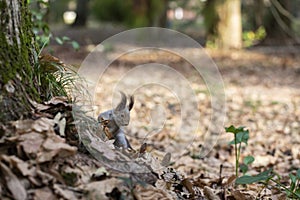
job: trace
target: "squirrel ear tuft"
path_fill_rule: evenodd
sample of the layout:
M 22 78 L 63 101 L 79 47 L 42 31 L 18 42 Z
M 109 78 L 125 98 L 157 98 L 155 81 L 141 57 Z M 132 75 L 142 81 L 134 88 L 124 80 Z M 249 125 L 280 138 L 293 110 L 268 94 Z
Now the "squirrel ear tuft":
M 133 108 L 134 102 L 134 96 L 132 96 L 134 95 L 130 96 L 130 101 L 128 107 L 129 111 Z
M 127 101 L 126 95 L 122 92 L 120 90 L 121 97 L 121 101 L 120 102 L 115 109 L 115 111 L 120 111 L 125 109 Z

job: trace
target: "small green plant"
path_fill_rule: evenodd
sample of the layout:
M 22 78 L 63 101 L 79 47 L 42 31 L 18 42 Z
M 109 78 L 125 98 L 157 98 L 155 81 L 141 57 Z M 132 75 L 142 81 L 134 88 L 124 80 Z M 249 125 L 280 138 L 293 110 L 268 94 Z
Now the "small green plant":
M 72 45 L 70 46 L 72 46 L 74 50 L 79 50 L 80 46 L 78 43 L 78 42 L 75 41 L 70 39 L 69 37 L 65 36 L 61 37 L 56 37 L 54 38 L 56 42 L 60 45 L 63 45 L 67 43 Z
M 45 19 L 46 19 L 49 12 L 49 3 L 48 1 L 38 0 L 30 0 L 29 3 L 30 3 L 31 13 L 33 25 L 32 30 L 35 36 L 35 38 L 39 47 L 40 50 L 41 48 L 42 50 L 43 46 L 48 45 L 51 34 L 49 26 Z
M 247 156 L 243 159 L 243 163 L 241 164 L 240 164 L 239 168 L 243 174 L 244 176 L 247 172 L 249 167 L 248 166 L 253 163 L 255 159 L 254 158 L 253 156 Z
M 266 37 L 266 33 L 265 28 L 261 26 L 262 27 L 260 27 L 255 31 L 247 31 L 243 32 L 242 38 L 243 38 L 244 45 L 245 47 L 249 47 L 254 45 L 258 43 L 258 42 L 262 40 Z
M 234 145 L 235 155 L 235 169 L 236 177 L 238 177 L 239 168 L 240 164 L 239 164 L 241 148 L 243 143 L 247 145 L 248 143 L 249 135 L 249 131 L 244 128 L 246 127 L 240 127 L 236 128 L 236 127 L 232 125 L 229 127 L 225 128 L 225 131 L 231 133 L 233 133 L 234 137 L 234 139 L 228 144 L 233 145 Z M 248 165 L 252 163 L 254 161 L 254 157 L 250 156 L 248 156 L 244 158 L 244 162 L 242 166 L 241 164 L 241 170 L 243 173 L 244 174 L 246 173 L 248 169 Z
M 300 199 L 300 169 L 297 170 L 296 175 L 295 175 L 291 173 L 289 174 L 290 180 L 290 185 L 288 186 L 285 185 L 280 182 L 281 180 L 281 176 L 273 171 L 273 169 L 269 169 L 265 171 L 253 176 L 247 175 L 242 176 L 236 179 L 236 184 L 246 184 L 261 183 L 266 186 L 264 187 L 271 186 L 270 181 L 276 184 L 272 186 L 284 192 L 285 192 L 288 198 L 295 199 Z
M 33 28 L 32 30 L 35 36 L 39 49 L 43 50 L 45 48 L 44 47 L 48 46 L 50 41 L 53 37 L 49 26 L 47 22 L 47 18 L 49 14 L 50 4 L 49 6 L 49 1 L 39 0 L 30 0 L 31 12 L 32 16 Z M 74 48 L 72 49 L 77 50 L 81 47 L 80 46 L 76 41 L 70 39 L 69 37 L 64 36 L 62 37 L 54 37 L 54 40 L 60 45 L 69 44 Z
M 34 88 L 30 92 L 30 98 L 38 102 L 46 101 L 50 100 L 53 96 L 65 96 L 69 98 L 71 97 L 68 94 L 71 88 L 75 88 L 75 83 L 78 79 L 77 73 L 73 70 L 71 66 L 66 65 L 53 56 L 45 54 L 46 55 L 41 55 L 47 45 L 49 45 L 50 39 L 53 38 L 58 44 L 62 45 L 66 43 L 70 44 L 75 50 L 79 50 L 79 44 L 76 42 L 65 36 L 63 37 L 53 37 L 48 24 L 47 19 L 49 12 L 49 1 L 39 0 L 29 0 L 31 11 L 32 29 L 37 45 L 37 54 L 35 55 L 35 59 L 33 69 L 31 74 L 28 74 L 30 82 L 31 87 L 28 88 Z
M 237 176 L 236 183 L 237 185 L 241 184 L 245 184 L 262 183 L 265 187 L 270 186 L 277 188 L 277 189 L 285 192 L 288 198 L 295 199 L 300 199 L 300 167 L 296 172 L 296 174 L 290 173 L 289 176 L 290 180 L 290 184 L 291 185 L 287 186 L 281 183 L 281 176 L 275 172 L 274 172 L 272 168 L 253 176 L 245 174 L 248 170 L 248 165 L 254 162 L 254 156 L 246 156 L 243 160 L 242 164 L 239 163 L 242 143 L 248 144 L 249 135 L 249 131 L 242 126 L 237 128 L 232 125 L 229 127 L 225 128 L 225 131 L 234 134 L 234 139 L 228 144 L 234 145 L 235 152 L 236 178 Z M 239 169 L 244 175 L 240 177 L 238 175 Z M 274 183 L 272 186 L 270 182 Z M 261 193 L 262 189 L 258 195 Z

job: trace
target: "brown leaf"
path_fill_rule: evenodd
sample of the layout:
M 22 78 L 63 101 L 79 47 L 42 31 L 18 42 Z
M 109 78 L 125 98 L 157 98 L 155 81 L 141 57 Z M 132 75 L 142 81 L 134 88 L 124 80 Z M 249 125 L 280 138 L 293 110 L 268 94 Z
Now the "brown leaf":
M 35 176 L 36 167 L 30 167 L 28 163 L 22 160 L 15 156 L 10 156 L 2 155 L 2 157 L 1 158 L 15 167 L 20 171 L 23 176 Z
M 30 99 L 29 100 L 30 102 L 37 111 L 41 111 L 49 109 L 51 107 L 48 105 L 46 105 L 38 103 Z
M 73 155 L 76 153 L 77 149 L 76 147 L 70 146 L 70 145 L 65 143 L 65 140 L 57 135 L 51 135 L 51 136 L 47 138 L 45 142 L 44 142 L 42 146 L 47 150 L 54 151 L 58 151 L 60 157 L 64 157 L 68 156 Z
M 23 200 L 27 199 L 27 193 L 24 187 L 21 183 L 19 179 L 17 177 L 6 165 L 1 162 L 0 163 L 1 170 L 6 182 L 8 188 L 12 194 L 15 199 L 18 200 Z
M 139 153 L 142 154 L 146 151 L 147 147 L 147 143 L 143 143 L 140 148 Z
M 24 151 L 27 155 L 32 154 L 37 154 L 40 149 L 41 146 L 44 140 L 43 136 L 40 134 L 33 132 L 31 133 L 29 133 L 21 135 L 19 138 L 22 142 L 20 142 L 20 144 L 22 147 Z
M 34 122 L 34 120 L 29 119 L 27 120 L 21 120 L 15 121 L 12 123 L 15 128 L 16 128 L 16 132 L 19 134 L 25 133 L 31 130 L 32 125 Z
M 224 185 L 225 186 L 227 187 L 233 183 L 234 180 L 235 182 L 236 177 L 237 176 L 234 175 L 230 176 Z
M 52 63 L 59 64 L 64 66 L 65 64 L 60 60 L 58 60 L 60 59 L 49 54 L 44 54 L 40 56 L 39 59 L 42 64 L 47 63 Z
M 231 193 L 236 200 L 245 199 L 246 200 L 249 198 L 246 198 L 246 196 L 238 190 L 233 190 L 235 191 L 231 191 Z
M 213 189 L 207 186 L 205 186 L 203 191 L 205 196 L 208 200 L 220 200 L 219 196 L 215 194 Z
M 27 133 L 31 131 L 35 131 L 39 133 L 53 129 L 54 123 L 54 121 L 50 119 L 43 117 L 36 120 L 19 120 L 12 123 L 14 127 L 15 127 L 18 134 L 22 134 Z
M 95 200 L 98 199 L 108 199 L 108 196 L 107 198 L 106 193 L 110 193 L 113 189 L 113 188 L 118 187 L 122 184 L 122 180 L 115 178 L 109 178 L 111 179 L 106 179 L 102 181 L 91 182 L 87 184 L 83 185 L 83 189 L 88 192 L 89 199 Z M 100 188 L 102 189 L 99 189 Z
M 182 180 L 181 183 L 188 191 L 192 196 L 193 198 L 195 195 L 195 191 L 193 189 L 193 185 L 189 179 L 186 178 Z
M 43 184 L 48 185 L 50 181 L 54 180 L 54 177 L 51 175 L 45 172 L 42 172 L 44 171 L 38 169 L 37 172 L 37 174 L 41 179 L 43 183 Z
M 59 96 L 55 96 L 57 97 L 54 97 L 50 100 L 47 102 L 44 103 L 47 105 L 55 105 L 62 104 L 67 107 L 68 106 L 69 106 L 67 97 Z
M 54 130 L 53 129 L 55 123 L 52 119 L 44 118 L 45 117 L 41 118 L 37 120 L 36 119 L 32 125 L 32 129 L 40 133 L 44 131 Z
M 57 194 L 61 196 L 65 199 L 70 200 L 77 199 L 73 191 L 69 190 L 63 189 L 62 185 L 56 184 L 54 184 L 53 188 Z
M 37 158 L 37 162 L 39 163 L 43 163 L 49 161 L 50 161 L 58 154 L 59 150 L 55 150 L 57 151 L 43 152 L 38 153 Z
M 34 190 L 34 200 L 55 200 L 56 198 L 52 191 L 47 187 L 45 187 L 43 188 Z
M 174 199 L 174 196 L 170 195 L 169 193 L 165 191 L 154 187 L 150 185 L 143 187 L 139 185 L 138 184 L 134 190 L 134 195 L 137 200 L 162 200 L 160 199 L 167 200 Z
M 37 161 L 40 163 L 46 162 L 52 160 L 55 156 L 64 157 L 70 156 L 75 154 L 77 152 L 77 148 L 65 143 L 65 139 L 64 139 L 57 135 L 53 134 L 52 134 L 48 136 L 48 137 L 42 145 L 42 147 L 47 151 L 42 151 L 38 153 L 37 157 Z
M 166 153 L 161 162 L 161 165 L 166 167 L 167 166 L 170 164 L 171 157 L 171 153 L 167 152 L 169 153 Z

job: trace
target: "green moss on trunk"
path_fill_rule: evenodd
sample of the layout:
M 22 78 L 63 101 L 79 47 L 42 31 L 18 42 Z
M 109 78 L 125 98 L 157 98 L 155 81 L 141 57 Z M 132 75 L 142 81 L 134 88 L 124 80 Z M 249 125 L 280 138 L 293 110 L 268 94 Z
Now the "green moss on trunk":
M 2 112 L 0 115 L 0 120 L 5 123 L 5 122 L 19 118 L 25 114 L 30 112 L 30 105 L 28 102 L 28 96 L 35 91 L 34 84 L 33 68 L 36 60 L 37 50 L 32 31 L 32 27 L 31 16 L 28 7 L 28 0 L 22 0 L 17 1 L 13 0 L 0 0 L 1 13 L 0 14 L 0 26 L 1 30 L 0 35 L 0 92 L 1 90 L 0 99 L 0 108 Z

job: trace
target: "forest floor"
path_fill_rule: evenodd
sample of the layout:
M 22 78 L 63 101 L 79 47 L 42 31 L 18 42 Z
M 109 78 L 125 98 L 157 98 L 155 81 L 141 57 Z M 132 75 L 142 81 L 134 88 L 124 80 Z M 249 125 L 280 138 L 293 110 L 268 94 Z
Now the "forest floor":
M 98 114 L 111 108 L 112 96 L 116 86 L 135 66 L 155 61 L 169 66 L 184 77 L 194 92 L 197 102 L 196 108 L 188 104 L 193 104 L 187 86 L 179 81 L 172 82 L 179 88 L 184 99 L 179 99 L 177 94 L 159 85 L 144 85 L 140 88 L 134 88 L 135 104 L 131 114 L 131 121 L 126 129 L 129 141 L 137 153 L 143 144 L 147 142 L 148 146 L 145 151 L 161 165 L 169 164 L 167 168 L 155 171 L 160 177 L 153 186 L 134 182 L 131 176 L 123 172 L 114 172 L 114 166 L 105 165 L 84 150 L 75 148 L 69 136 L 65 140 L 48 129 L 64 117 L 68 120 L 66 114 L 53 120 L 58 110 L 71 108 L 63 99 L 55 99 L 43 105 L 37 105 L 37 110 L 51 110 L 48 114 L 34 122 L 19 121 L 12 124 L 20 136 L 9 137 L 8 141 L 15 144 L 18 157 L 2 156 L 0 168 L 7 173 L 6 178 L 11 180 L 8 189 L 13 197 L 24 197 L 25 188 L 31 188 L 26 197 L 38 199 L 54 199 L 58 197 L 66 199 L 185 199 L 286 199 L 286 193 L 273 183 L 234 186 L 235 164 L 235 156 L 233 145 L 228 145 L 234 136 L 222 129 L 214 129 L 216 121 L 212 120 L 213 112 L 211 94 L 201 76 L 179 56 L 172 54 L 159 54 L 151 52 L 143 52 L 141 56 L 126 55 L 113 62 L 102 76 L 95 90 L 95 102 Z M 242 146 L 240 163 L 247 156 L 251 155 L 256 159 L 249 167 L 248 174 L 255 175 L 271 168 L 281 176 L 280 182 L 289 187 L 289 173 L 295 174 L 300 165 L 300 64 L 300 47 L 273 47 L 269 46 L 237 51 L 204 50 L 214 60 L 224 81 L 225 102 L 226 116 L 220 115 L 223 127 L 242 126 L 249 130 L 248 145 Z M 54 55 L 66 63 L 79 67 L 93 45 L 89 45 L 76 52 L 69 47 L 53 46 Z M 157 71 L 143 72 L 151 77 L 160 77 L 157 81 L 174 79 L 172 73 Z M 199 125 L 195 132 L 189 132 L 189 125 L 193 126 L 194 114 L 200 112 Z M 129 85 L 135 81 L 148 80 L 143 74 L 136 74 L 134 80 L 130 79 Z M 181 113 L 184 103 L 180 100 L 188 102 L 186 115 Z M 32 137 L 38 138 L 37 143 L 43 144 L 43 150 L 34 142 L 28 140 Z M 155 168 L 156 163 L 150 163 L 151 168 Z M 0 185 L 0 193 L 6 190 Z M 133 90 L 123 88 L 125 92 Z M 27 180 L 18 177 L 29 177 Z M 168 161 L 168 153 L 172 157 Z M 35 155 L 38 159 L 34 163 Z M 53 111 L 49 106 L 54 106 Z M 24 150 L 26 155 L 24 160 Z
M 239 51 L 222 51 L 205 49 L 206 53 L 211 57 L 216 64 L 223 78 L 226 98 L 226 115 L 224 119 L 224 127 L 232 126 L 245 126 L 250 132 L 248 145 L 242 148 L 240 163 L 245 156 L 252 155 L 255 159 L 254 163 L 249 166 L 248 174 L 254 175 L 271 168 L 282 177 L 283 183 L 288 184 L 288 173 L 295 174 L 300 165 L 300 67 L 299 48 L 289 47 L 256 47 L 251 49 Z M 151 153 L 161 161 L 167 152 L 171 153 L 171 167 L 193 182 L 194 186 L 198 184 L 203 186 L 203 182 L 213 188 L 213 182 L 217 180 L 219 176 L 226 177 L 224 182 L 235 173 L 235 157 L 233 146 L 228 144 L 233 138 L 232 134 L 213 129 L 210 123 L 218 123 L 211 120 L 212 115 L 211 96 L 205 83 L 194 69 L 179 56 L 159 54 L 151 52 L 145 52 L 138 56 L 124 55 L 115 62 L 111 64 L 102 77 L 96 90 L 95 102 L 100 112 L 111 108 L 112 91 L 118 91 L 114 88 L 121 78 L 128 75 L 134 67 L 154 61 L 169 66 L 187 78 L 191 88 L 195 91 L 200 113 L 200 126 L 197 131 L 198 137 L 194 137 L 193 133 L 183 134 L 178 131 L 179 123 L 194 125 L 189 121 L 194 118 L 181 115 L 182 99 L 173 95 L 171 91 L 163 87 L 144 85 L 139 88 L 134 88 L 135 99 L 136 103 L 132 112 L 131 122 L 127 129 L 128 135 L 132 145 L 137 150 L 145 142 L 151 145 Z M 266 188 L 261 184 L 239 188 L 250 199 L 254 197 L 278 199 L 283 198 L 282 193 L 270 186 Z M 174 79 L 173 74 L 169 72 L 155 72 L 150 70 L 143 72 L 151 77 L 162 77 L 162 79 Z M 183 90 L 184 101 L 191 102 L 186 86 L 178 80 L 175 84 Z M 78 63 L 74 56 L 66 55 L 69 63 Z M 134 80 L 147 79 L 143 74 L 134 74 Z M 212 145 L 214 147 L 203 156 L 200 151 Z M 192 116 L 195 112 L 194 107 L 189 107 L 187 113 Z M 218 136 L 209 138 L 215 130 Z M 150 131 L 161 129 L 149 135 Z M 122 90 L 126 92 L 126 83 Z M 220 176 L 220 168 L 222 164 L 222 173 Z M 163 123 L 159 121 L 163 118 L 164 115 Z

